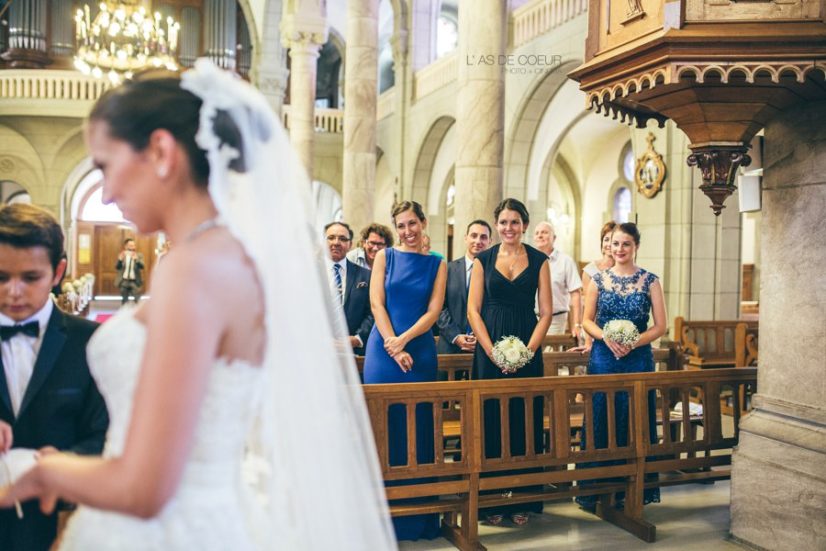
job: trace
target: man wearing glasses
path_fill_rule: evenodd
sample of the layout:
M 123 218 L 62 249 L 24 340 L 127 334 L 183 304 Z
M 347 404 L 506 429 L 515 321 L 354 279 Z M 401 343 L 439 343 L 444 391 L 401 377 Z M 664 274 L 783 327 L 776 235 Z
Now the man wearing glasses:
M 381 250 L 388 247 L 392 247 L 394 243 L 391 229 L 381 224 L 373 223 L 362 230 L 360 236 L 361 237 L 360 246 L 351 251 L 347 255 L 347 259 L 352 262 L 371 271 L 376 254 Z
M 329 276 L 334 292 L 335 301 L 343 308 L 348 328 L 349 339 L 355 354 L 363 355 L 364 347 L 374 322 L 371 310 L 369 294 L 370 271 L 344 258 L 352 244 L 353 232 L 347 223 L 339 222 L 331 222 L 325 226 L 325 237 L 332 262 L 329 266 Z

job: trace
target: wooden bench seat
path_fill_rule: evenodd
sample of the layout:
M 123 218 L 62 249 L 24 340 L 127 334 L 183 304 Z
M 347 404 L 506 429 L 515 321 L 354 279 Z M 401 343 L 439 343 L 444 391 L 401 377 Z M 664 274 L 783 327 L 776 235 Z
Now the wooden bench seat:
M 729 477 L 731 448 L 738 442 L 741 405 L 736 402 L 732 417 L 724 424 L 720 406 L 720 392 L 731 388 L 733 400 L 738 401 L 740 386 L 756 386 L 756 370 L 749 368 L 703 371 L 673 371 L 639 374 L 380 385 L 365 385 L 364 390 L 379 452 L 379 463 L 386 481 L 406 481 L 410 484 L 387 487 L 388 499 L 430 497 L 432 501 L 392 506 L 392 514 L 444 513 L 441 533 L 461 549 L 478 549 L 478 510 L 480 506 L 548 500 L 567 499 L 579 495 L 600 495 L 596 514 L 647 541 L 654 541 L 657 529 L 643 518 L 642 493 L 645 487 L 714 481 Z M 543 397 L 546 437 L 541 449 L 534 449 L 533 438 L 526 438 L 526 454 L 511 457 L 507 406 L 500 409 L 502 457 L 484 457 L 484 418 L 481 407 L 486 400 L 498 400 L 501 405 L 516 397 L 525 401 L 526 419 L 531 420 L 535 397 Z M 613 422 L 607 425 L 607 448 L 594 449 L 593 421 L 588 414 L 595 393 L 615 394 L 623 391 L 630 396 L 629 436 L 627 445 L 618 446 Z M 388 465 L 388 407 L 400 403 L 408 409 L 407 465 Z M 417 464 L 414 408 L 421 403 L 433 404 L 434 462 Z M 657 413 L 661 424 L 671 430 L 660 430 L 656 443 L 648 443 L 647 392 L 657 391 Z M 702 397 L 703 411 L 686 417 L 672 411 L 677 402 L 687 413 L 692 392 Z M 443 419 L 443 403 L 455 403 L 460 416 L 456 419 Z M 611 501 L 615 491 L 626 492 L 625 508 L 616 511 Z M 575 417 L 577 404 L 571 399 L 578 394 L 583 396 L 582 417 Z M 578 446 L 577 426 L 585 427 L 586 447 Z M 606 400 L 608 420 L 615 419 L 613 399 Z M 462 453 L 454 454 L 444 442 L 453 439 Z M 661 482 L 646 481 L 645 474 L 661 473 Z M 583 468 L 608 459 L 621 464 Z M 525 427 L 527 437 L 533 430 L 529 420 Z M 578 481 L 597 481 L 582 487 Z M 609 476 L 617 482 L 600 482 Z
M 736 337 L 739 327 L 750 328 L 757 331 L 757 321 L 724 320 L 704 321 L 687 320 L 682 317 L 676 317 L 674 324 L 674 336 L 682 348 L 686 358 L 688 369 L 701 369 L 735 367 L 737 362 L 737 342 Z

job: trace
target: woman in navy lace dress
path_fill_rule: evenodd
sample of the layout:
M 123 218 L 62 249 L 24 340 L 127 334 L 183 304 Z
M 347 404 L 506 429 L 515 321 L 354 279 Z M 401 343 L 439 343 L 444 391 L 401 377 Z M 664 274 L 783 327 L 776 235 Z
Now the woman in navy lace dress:
M 586 293 L 583 328 L 594 339 L 587 374 L 617 374 L 655 371 L 651 343 L 666 332 L 666 315 L 662 288 L 657 276 L 635 265 L 636 253 L 640 243 L 640 233 L 634 223 L 618 224 L 611 235 L 611 251 L 616 265 L 594 275 L 593 280 Z M 602 329 L 610 320 L 628 320 L 634 323 L 640 334 L 639 340 L 630 347 L 605 339 Z M 593 397 L 594 445 L 597 449 L 607 447 L 607 418 L 605 393 L 595 393 Z M 628 393 L 616 393 L 615 398 L 615 426 L 617 446 L 626 446 L 628 442 Z M 655 394 L 652 390 L 648 395 L 649 429 L 652 444 L 657 441 Z M 583 496 L 576 499 L 583 508 L 593 511 L 598 496 Z M 645 490 L 644 503 L 660 502 L 659 488 Z M 653 325 L 648 328 L 649 314 L 653 314 Z M 607 461 L 597 465 L 608 465 Z

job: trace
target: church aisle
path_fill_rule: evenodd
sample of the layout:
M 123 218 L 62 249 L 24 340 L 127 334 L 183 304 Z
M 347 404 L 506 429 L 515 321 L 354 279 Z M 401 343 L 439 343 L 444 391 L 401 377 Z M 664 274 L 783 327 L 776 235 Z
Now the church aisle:
M 480 526 L 481 543 L 491 551 L 545 550 L 564 551 L 594 551 L 609 548 L 616 551 L 644 549 L 649 550 L 712 551 L 742 549 L 728 539 L 730 523 L 729 507 L 730 482 L 722 481 L 712 485 L 688 485 L 662 489 L 662 502 L 645 508 L 646 519 L 657 526 L 657 542 L 647 544 L 619 528 L 581 510 L 572 502 L 546 503 L 543 516 L 533 516 L 527 527 L 519 528 L 508 525 L 501 527 Z M 432 541 L 402 542 L 399 547 L 403 551 L 448 551 L 456 548 L 442 538 Z

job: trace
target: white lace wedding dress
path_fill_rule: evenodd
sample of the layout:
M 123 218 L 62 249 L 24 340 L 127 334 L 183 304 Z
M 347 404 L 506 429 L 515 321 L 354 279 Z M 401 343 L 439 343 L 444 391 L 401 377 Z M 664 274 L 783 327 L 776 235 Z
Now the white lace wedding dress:
M 214 551 L 262 549 L 259 538 L 262 516 L 251 490 L 242 480 L 242 463 L 246 436 L 253 421 L 256 388 L 260 386 L 261 369 L 243 362 L 218 360 L 213 364 L 201 410 L 192 450 L 176 493 L 157 516 L 147 520 L 83 506 L 74 514 L 64 535 L 60 550 L 122 550 L 171 551 L 184 550 Z M 110 417 L 104 456 L 115 457 L 122 453 L 130 421 L 134 393 L 139 374 L 141 354 L 145 344 L 146 332 L 144 325 L 135 318 L 133 309 L 123 309 L 97 331 L 90 343 L 88 351 L 90 369 L 105 399 Z

